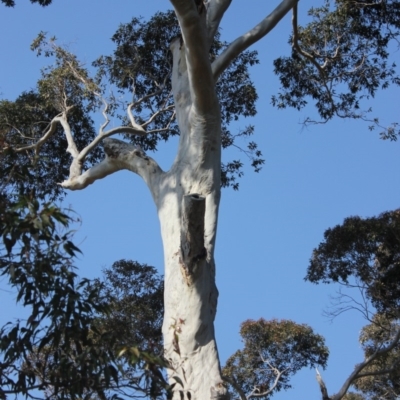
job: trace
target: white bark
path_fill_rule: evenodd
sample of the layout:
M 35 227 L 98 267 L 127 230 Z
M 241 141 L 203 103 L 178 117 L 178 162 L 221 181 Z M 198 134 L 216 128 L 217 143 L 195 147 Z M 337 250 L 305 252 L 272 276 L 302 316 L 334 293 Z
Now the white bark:
M 178 375 L 184 384 L 183 388 L 177 387 L 176 398 L 193 399 L 226 399 L 226 391 L 221 376 L 217 349 L 214 333 L 214 320 L 216 311 L 218 292 L 215 283 L 215 274 L 214 251 L 220 191 L 220 165 L 221 161 L 220 130 L 220 115 L 208 55 L 207 34 L 202 16 L 198 14 L 193 2 L 181 1 L 175 4 L 182 29 L 184 45 L 178 40 L 174 41 L 171 46 L 174 60 L 172 80 L 176 112 L 181 134 L 177 156 L 171 169 L 164 177 L 157 206 L 160 220 L 164 249 L 165 271 L 165 311 L 163 327 L 165 354 L 175 370 L 170 372 L 171 376 Z M 195 212 L 198 228 L 205 227 L 197 234 L 203 238 L 204 253 L 201 250 L 202 244 L 193 239 L 189 244 L 195 252 L 186 252 L 181 245 L 187 239 L 186 235 L 181 238 L 181 232 L 187 232 L 187 214 L 184 210 L 184 195 L 195 194 L 205 198 L 205 209 L 203 218 L 201 211 Z M 190 46 L 194 47 L 194 51 L 187 51 Z
M 95 180 L 104 178 L 106 176 L 123 169 L 129 170 L 141 176 L 147 184 L 151 191 L 153 198 L 157 198 L 159 181 L 163 174 L 162 170 L 154 160 L 146 155 L 143 151 L 134 146 L 119 140 L 107 138 L 103 140 L 106 157 L 102 162 L 94 166 L 83 173 L 77 174 L 71 170 L 69 178 L 60 185 L 71 190 L 79 190 L 83 189 L 94 182 Z M 72 169 L 75 164 L 75 159 L 70 167 Z
M 211 45 L 215 35 L 218 30 L 221 21 L 223 17 L 225 12 L 230 6 L 232 0 L 211 0 L 208 2 L 207 15 L 207 23 L 208 35 L 209 45 Z

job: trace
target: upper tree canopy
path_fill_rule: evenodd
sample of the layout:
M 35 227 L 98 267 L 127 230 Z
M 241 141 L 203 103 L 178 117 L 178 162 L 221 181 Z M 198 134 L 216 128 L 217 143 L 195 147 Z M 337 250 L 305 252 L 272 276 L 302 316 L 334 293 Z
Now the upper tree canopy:
M 326 231 L 324 235 L 325 239 L 314 252 L 311 260 L 306 279 L 315 283 L 322 282 L 327 283 L 334 282 L 359 286 L 365 295 L 378 312 L 386 314 L 393 318 L 399 318 L 400 286 L 400 210 L 390 211 L 375 217 L 363 219 L 358 217 L 350 217 L 345 219 L 344 223 Z
M 351 385 L 364 394 L 359 398 L 393 400 L 399 396 L 400 330 L 399 322 L 400 282 L 400 210 L 394 210 L 372 218 L 348 217 L 342 224 L 327 230 L 324 235 L 325 239 L 313 252 L 306 279 L 315 283 L 339 283 L 341 288 L 329 316 L 336 316 L 346 311 L 355 310 L 360 311 L 368 323 L 360 332 L 360 342 L 365 355 L 364 359 L 354 370 L 339 392 L 342 396 Z M 355 289 L 360 292 L 354 294 L 350 291 Z M 334 395 L 333 400 L 342 398 Z
M 64 151 L 68 146 L 62 126 L 54 121 L 62 113 L 68 109 L 68 120 L 76 147 L 80 150 L 86 147 L 96 136 L 91 114 L 106 104 L 105 115 L 119 119 L 127 132 L 126 139 L 145 150 L 156 151 L 159 143 L 179 134 L 177 126 L 171 86 L 172 57 L 169 48 L 171 41 L 179 35 L 179 27 L 174 12 L 158 13 L 147 22 L 135 17 L 130 23 L 121 25 L 112 38 L 117 48 L 111 56 L 101 56 L 93 64 L 98 74 L 92 78 L 89 73 L 71 53 L 57 46 L 41 33 L 33 43 L 31 48 L 41 54 L 55 57 L 56 65 L 44 69 L 36 90 L 21 95 L 14 101 L 0 101 L 0 125 L 5 152 L 2 161 L 4 171 L 26 168 L 28 159 L 33 160 L 35 180 L 19 182 L 20 189 L 28 190 L 35 186 L 38 195 L 50 192 L 53 199 L 62 195 L 62 188 L 56 184 L 68 179 L 69 155 Z M 255 115 L 256 90 L 249 76 L 249 67 L 259 62 L 255 51 L 245 51 L 223 73 L 216 84 L 221 106 L 223 128 L 222 147 L 238 146 L 236 139 L 252 135 L 255 129 L 250 125 L 240 132 L 232 133 L 228 124 L 242 116 L 247 117 Z M 242 162 L 237 159 L 222 165 L 222 185 L 238 188 L 236 177 L 241 176 Z M 243 150 L 246 156 L 250 158 L 252 165 L 257 172 L 264 162 L 255 142 L 250 141 Z M 147 135 L 132 135 L 128 128 L 133 126 L 125 111 L 130 103 L 130 113 L 135 114 L 135 122 L 147 130 Z M 227 46 L 217 33 L 210 51 L 210 58 L 215 59 Z M 87 168 L 103 158 L 99 147 L 93 147 L 84 159 Z M 51 135 L 55 136 L 54 140 L 43 140 L 43 144 L 35 145 L 43 135 L 46 139 Z M 8 186 L 16 184 L 14 180 L 2 175 Z M 114 91 L 110 97 L 105 95 L 110 89 Z M 64 103 L 64 94 L 68 97 Z
M 40 183 L 38 190 L 51 191 L 52 198 L 62 197 L 63 189 L 56 184 L 64 181 L 68 175 L 68 157 L 63 150 L 68 146 L 60 123 L 51 123 L 67 106 L 68 117 L 73 139 L 79 152 L 97 136 L 92 121 L 94 111 L 99 111 L 107 101 L 106 118 L 118 118 L 123 126 L 132 127 L 132 119 L 125 114 L 129 103 L 131 115 L 135 115 L 135 123 L 147 131 L 145 136 L 125 132 L 128 140 L 145 150 L 156 150 L 160 142 L 178 134 L 170 81 L 172 60 L 169 48 L 171 41 L 181 33 L 174 13 L 170 12 L 157 13 L 147 22 L 137 17 L 119 27 L 112 39 L 116 47 L 112 55 L 99 57 L 88 70 L 76 57 L 41 34 L 33 44 L 33 48 L 57 59 L 55 65 L 44 70 L 36 89 L 21 95 L 14 101 L 0 101 L 0 132 L 4 153 L 1 162 L 4 171 L 25 169 L 29 158 L 36 167 L 30 171 Z M 397 122 L 390 126 L 381 126 L 378 118 L 369 116 L 368 99 L 374 96 L 377 90 L 400 82 L 396 68 L 390 57 L 390 52 L 399 36 L 400 8 L 398 1 L 357 1 L 340 0 L 317 5 L 309 13 L 311 22 L 303 27 L 297 24 L 297 5 L 293 10 L 293 31 L 289 42 L 293 55 L 275 60 L 275 71 L 281 82 L 281 90 L 272 99 L 272 103 L 279 108 L 289 107 L 302 108 L 309 103 L 315 103 L 322 123 L 334 117 L 366 119 L 371 129 L 378 127 L 383 138 L 394 140 L 398 137 Z M 255 116 L 257 95 L 248 68 L 258 62 L 255 51 L 242 51 L 266 34 L 262 25 L 250 41 L 242 36 L 230 44 L 221 40 L 217 31 L 209 55 L 217 81 L 216 86 L 222 112 L 222 148 L 240 146 L 257 172 L 263 163 L 262 154 L 253 140 L 244 145 L 237 139 L 241 136 L 250 136 L 255 128 L 250 125 L 240 132 L 233 132 L 230 123 L 241 117 Z M 242 175 L 243 160 L 236 158 L 222 165 L 222 186 L 239 187 L 236 178 Z M 82 158 L 84 169 L 100 162 L 102 152 L 97 145 L 91 147 Z M 8 185 L 17 185 L 4 174 L 3 178 Z M 22 185 L 25 190 L 32 188 L 32 183 L 26 182 Z M 2 0 L 5 5 L 13 7 L 14 1 Z M 34 145 L 43 137 L 47 137 L 39 147 Z M 37 2 L 44 6 L 52 2 L 43 0 Z M 63 109 L 63 93 L 68 96 Z M 51 135 L 55 137 L 51 140 L 46 139 Z
M 290 380 L 300 369 L 308 367 L 326 366 L 329 353 L 328 349 L 325 345 L 324 338 L 314 332 L 310 326 L 303 324 L 298 324 L 290 320 L 275 320 L 268 321 L 261 319 L 257 321 L 247 320 L 241 324 L 240 334 L 243 338 L 244 348 L 235 352 L 227 361 L 226 365 L 223 369 L 223 373 L 233 387 L 240 395 L 241 399 L 259 398 L 268 399 L 275 393 L 283 389 L 285 390 L 291 387 Z
M 400 80 L 396 66 L 390 56 L 390 51 L 395 50 L 398 41 L 400 25 L 400 2 L 393 0 L 366 1 L 338 0 L 334 1 L 324 0 L 322 7 L 320 2 L 315 2 L 315 7 L 308 11 L 312 21 L 305 26 L 297 26 L 297 10 L 293 13 L 292 53 L 291 57 L 281 57 L 274 61 L 275 71 L 281 81 L 281 91 L 271 100 L 278 108 L 293 107 L 300 110 L 309 102 L 314 102 L 322 123 L 336 117 L 362 119 L 369 122 L 370 129 L 378 128 L 383 139 L 397 140 L 399 133 L 397 121 L 389 127 L 380 126 L 378 117 L 368 115 L 371 111 L 367 100 L 373 97 L 379 89 L 386 89 L 390 84 L 399 85 Z M 313 122 L 309 119 L 305 122 Z

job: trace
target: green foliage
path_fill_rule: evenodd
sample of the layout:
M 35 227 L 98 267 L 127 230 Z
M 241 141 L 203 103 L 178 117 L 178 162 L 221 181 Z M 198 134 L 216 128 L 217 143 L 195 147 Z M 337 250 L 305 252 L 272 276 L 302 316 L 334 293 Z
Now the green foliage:
M 369 400 L 397 400 L 400 392 L 400 346 L 398 342 L 392 351 L 382 354 L 364 369 L 367 374 L 371 374 L 355 381 L 354 387 L 365 396 Z M 371 356 L 376 350 L 388 345 L 395 340 L 395 336 L 400 328 L 398 321 L 391 320 L 382 315 L 376 314 L 372 320 L 372 322 L 363 328 L 360 334 L 360 341 L 366 357 Z M 373 376 L 373 374 L 380 371 L 387 371 L 383 374 L 379 373 Z
M 350 217 L 345 219 L 342 225 L 326 230 L 324 234 L 324 241 L 315 249 L 307 271 L 306 279 L 314 283 L 326 283 L 337 282 L 347 285 L 351 279 L 355 279 L 357 284 L 363 291 L 366 297 L 380 313 L 385 313 L 395 318 L 399 318 L 400 294 L 400 210 L 382 213 L 377 217 L 368 218 Z
M 46 57 L 51 57 L 55 59 L 55 64 L 42 69 L 42 77 L 38 82 L 38 90 L 46 101 L 48 105 L 53 105 L 59 113 L 65 111 L 70 107 L 80 106 L 86 112 L 96 111 L 102 103 L 100 97 L 101 89 L 95 80 L 91 79 L 87 70 L 78 60 L 76 56 L 67 50 L 57 45 L 55 36 L 47 40 L 46 32 L 40 32 L 31 45 L 31 50 L 36 52 L 38 56 L 43 55 Z
M 103 104 L 107 104 L 104 111 L 107 115 L 120 119 L 122 125 L 130 125 L 125 111 L 131 102 L 136 103 L 132 110 L 138 123 L 143 124 L 153 114 L 158 113 L 146 127 L 149 134 L 142 136 L 127 136 L 128 140 L 146 150 L 156 151 L 160 141 L 166 141 L 179 133 L 175 117 L 170 78 L 172 69 L 172 59 L 169 48 L 171 40 L 180 34 L 179 28 L 174 12 L 158 13 L 147 22 L 135 17 L 130 23 L 121 25 L 112 38 L 116 48 L 112 56 L 102 56 L 92 64 L 98 71 L 96 78 L 92 79 L 88 71 L 73 54 L 55 44 L 55 38 L 48 38 L 42 31 L 30 46 L 37 54 L 55 58 L 54 65 L 44 68 L 36 90 L 21 95 L 14 101 L 0 101 L 0 139 L 3 145 L 0 163 L 5 171 L 17 170 L 18 174 L 12 175 L 31 179 L 8 179 L 5 173 L 3 180 L 7 187 L 18 185 L 27 192 L 35 186 L 31 181 L 37 181 L 36 193 L 39 198 L 45 192 L 53 201 L 63 196 L 63 189 L 56 184 L 67 178 L 70 156 L 65 152 L 68 146 L 62 127 L 58 122 L 52 138 L 37 147 L 32 146 L 47 132 L 53 119 L 66 113 L 73 137 L 78 149 L 83 149 L 95 136 L 91 115 Z M 222 122 L 222 148 L 237 147 L 250 161 L 251 165 L 257 173 L 265 162 L 255 142 L 247 139 L 255 132 L 252 125 L 233 135 L 227 126 L 238 118 L 255 116 L 256 90 L 249 76 L 249 67 L 259 62 L 256 52 L 247 51 L 238 57 L 217 81 L 217 91 L 221 104 Z M 242 176 L 243 161 L 229 161 L 222 165 L 222 185 L 238 188 L 237 178 Z M 227 46 L 217 35 L 210 52 L 210 60 L 215 59 Z M 101 160 L 101 151 L 97 146 L 85 160 L 84 169 Z M 117 90 L 118 98 L 113 95 L 105 98 L 105 87 Z M 239 140 L 247 142 L 246 147 L 241 147 Z
M 42 137 L 52 119 L 58 115 L 60 111 L 55 108 L 51 98 L 42 90 L 47 77 L 43 77 L 40 91 L 32 91 L 23 93 L 14 101 L 0 101 L 0 163 L 2 170 L 0 178 L 0 187 L 8 193 L 29 193 L 35 190 L 35 197 L 42 200 L 49 199 L 54 201 L 63 197 L 65 191 L 57 183 L 61 182 L 67 178 L 69 173 L 70 156 L 66 151 L 68 144 L 61 125 L 57 124 L 53 138 L 43 143 L 37 153 L 33 150 L 15 151 L 16 148 L 33 145 Z M 69 121 L 76 144 L 81 148 L 85 147 L 95 136 L 92 120 L 82 103 L 78 103 L 69 113 Z M 100 160 L 101 150 L 97 149 L 87 157 L 85 166 L 89 166 Z
M 230 379 L 248 395 L 252 393 L 262 398 L 268 398 L 275 392 L 290 388 L 289 380 L 296 372 L 305 367 L 313 367 L 317 365 L 325 367 L 329 353 L 322 336 L 314 333 L 311 327 L 288 320 L 274 320 L 268 321 L 261 319 L 257 321 L 247 320 L 241 324 L 240 333 L 244 342 L 244 350 L 239 350 L 229 358 L 223 370 L 223 375 Z
M 63 127 L 59 122 L 51 123 L 58 117 L 67 113 L 72 136 L 77 147 L 81 149 L 87 146 L 96 136 L 91 115 L 100 105 L 99 97 L 95 94 L 100 88 L 89 78 L 88 73 L 72 54 L 54 45 L 54 38 L 47 42 L 46 36 L 42 31 L 32 44 L 32 49 L 55 59 L 54 65 L 43 69 L 41 78 L 38 82 L 36 90 L 23 93 L 14 101 L 0 100 L 0 162 L 3 173 L 0 179 L 0 185 L 9 193 L 29 193 L 34 189 L 36 198 L 43 200 L 54 200 L 62 198 L 64 193 L 62 187 L 57 184 L 68 178 L 71 159 L 67 152 L 68 144 Z M 100 161 L 101 149 L 95 148 L 84 161 L 83 167 L 86 168 Z M 47 134 L 48 140 L 40 141 Z
M 395 0 L 383 1 L 345 0 L 327 1 L 323 6 L 309 10 L 311 22 L 304 27 L 299 27 L 291 39 L 293 49 L 291 57 L 281 57 L 274 61 L 275 71 L 281 82 L 281 92 L 272 98 L 272 103 L 279 108 L 292 107 L 299 109 L 303 108 L 309 100 L 314 101 L 322 122 L 330 120 L 335 116 L 346 118 L 359 118 L 366 119 L 366 112 L 371 110 L 362 110 L 364 102 L 375 95 L 377 90 L 386 88 L 391 84 L 399 85 L 400 81 L 395 64 L 389 61 L 389 51 L 391 43 L 398 41 L 400 25 L 400 3 Z M 397 123 L 381 131 L 381 137 L 385 139 L 396 140 L 399 134 Z M 370 128 L 380 127 L 378 118 L 372 118 Z
M 163 280 L 154 267 L 128 260 L 121 260 L 114 263 L 112 267 L 103 271 L 103 281 L 99 280 L 94 284 L 99 285 L 102 296 L 109 307 L 109 313 L 100 315 L 95 319 L 94 325 L 98 331 L 111 333 L 106 342 L 101 342 L 102 346 L 109 346 L 120 356 L 118 361 L 120 374 L 118 388 L 131 397 L 147 395 L 154 399 L 163 397 L 168 386 L 164 377 L 162 369 L 169 367 L 163 358 L 162 324 L 164 308 L 163 303 Z
M 98 319 L 96 323 L 101 329 L 108 330 L 112 328 L 120 347 L 139 345 L 142 350 L 149 351 L 161 355 L 163 350 L 161 329 L 164 310 L 163 303 L 163 294 L 164 286 L 162 278 L 154 267 L 128 260 L 121 260 L 114 263 L 111 268 L 103 271 L 104 277 L 102 281 L 98 280 L 97 284 L 101 284 L 101 292 L 110 307 L 110 312 Z
M 0 233 L 2 240 L 0 259 L 0 272 L 17 292 L 17 302 L 29 310 L 29 318 L 4 325 L 0 331 L 0 398 L 13 394 L 31 396 L 33 390 L 45 392 L 48 399 L 75 399 L 79 398 L 104 399 L 123 391 L 132 397 L 148 395 L 155 399 L 163 397 L 170 387 L 165 380 L 161 369 L 169 366 L 162 357 L 161 323 L 163 311 L 163 281 L 152 267 L 124 260 L 115 263 L 111 269 L 105 271 L 105 283 L 77 279 L 72 260 L 79 251 L 72 241 L 72 233 L 66 230 L 71 220 L 70 216 L 49 203 L 42 205 L 32 196 L 20 198 L 18 203 L 3 197 L 0 206 Z
M 352 217 L 346 218 L 342 224 L 325 231 L 324 240 L 313 253 L 307 273 L 306 279 L 315 283 L 338 283 L 350 289 L 355 288 L 361 291 L 362 299 L 341 293 L 337 305 L 338 309 L 332 312 L 334 316 L 352 308 L 360 311 L 369 322 L 360 332 L 360 342 L 367 359 L 373 356 L 372 360 L 361 372 L 361 377 L 353 382 L 352 386 L 356 389 L 357 393 L 349 394 L 345 399 L 396 400 L 400 392 L 400 347 L 399 343 L 400 267 L 400 210 L 395 210 L 369 218 Z
M 44 7 L 50 5 L 52 2 L 52 0 L 30 0 L 32 4 L 36 3 Z M 1 0 L 2 3 L 7 7 L 14 7 L 15 5 L 15 0 Z
M 84 279 L 79 281 L 73 267 L 73 258 L 79 250 L 73 243 L 71 233 L 65 230 L 72 219 L 59 209 L 47 203 L 41 206 L 35 197 L 21 197 L 16 203 L 3 198 L 0 204 L 0 233 L 2 240 L 0 259 L 0 274 L 8 279 L 9 285 L 17 291 L 17 302 L 29 310 L 29 318 L 14 323 L 10 322 L 0 329 L 0 395 L 14 394 L 29 395 L 33 389 L 50 391 L 60 399 L 80 397 L 88 388 L 95 386 L 105 379 L 108 385 L 115 369 L 114 354 L 95 345 L 93 334 L 97 334 L 97 341 L 103 337 L 92 329 L 91 324 L 94 314 L 106 311 L 106 305 L 100 297 L 98 288 L 91 288 L 89 281 Z M 34 354 L 44 350 L 44 356 L 37 363 Z M 37 377 L 36 370 L 46 370 L 48 374 Z

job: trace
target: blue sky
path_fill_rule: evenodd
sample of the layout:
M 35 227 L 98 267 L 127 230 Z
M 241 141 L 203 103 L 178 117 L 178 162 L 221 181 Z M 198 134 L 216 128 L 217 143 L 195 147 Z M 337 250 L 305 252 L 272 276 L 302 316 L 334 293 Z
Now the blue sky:
M 335 393 L 362 356 L 358 342 L 358 333 L 364 321 L 355 313 L 341 316 L 331 323 L 321 313 L 329 304 L 329 296 L 335 294 L 335 286 L 315 286 L 303 281 L 312 250 L 322 240 L 324 230 L 341 222 L 349 215 L 370 216 L 399 207 L 400 183 L 399 143 L 383 142 L 361 122 L 335 120 L 327 124 L 305 128 L 299 123 L 314 112 L 311 106 L 301 113 L 291 110 L 278 111 L 271 106 L 270 98 L 280 88 L 272 66 L 273 58 L 291 52 L 287 43 L 290 30 L 290 15 L 269 35 L 252 48 L 259 51 L 260 64 L 251 71 L 259 92 L 258 115 L 250 121 L 242 120 L 232 128 L 233 133 L 250 122 L 256 126 L 256 139 L 267 163 L 258 175 L 247 168 L 238 192 L 224 190 L 222 197 L 216 252 L 217 279 L 220 295 L 216 326 L 217 338 L 222 362 L 240 347 L 239 324 L 247 318 L 280 318 L 308 324 L 325 337 L 331 352 L 328 367 L 323 376 L 331 393 Z M 50 60 L 38 58 L 29 50 L 30 43 L 42 29 L 55 36 L 88 64 L 99 55 L 109 53 L 113 50 L 110 38 L 120 23 L 127 22 L 134 16 L 150 17 L 154 12 L 170 8 L 167 0 L 134 1 L 122 0 L 99 0 L 95 3 L 88 0 L 55 0 L 53 5 L 45 9 L 32 5 L 25 0 L 18 0 L 15 9 L 0 8 L 0 55 L 0 91 L 2 99 L 14 99 L 21 91 L 34 88 L 41 67 Z M 84 254 L 78 261 L 81 276 L 99 277 L 102 269 L 123 258 L 132 259 L 154 265 L 162 272 L 162 247 L 155 208 L 143 182 L 131 173 L 119 172 L 82 191 L 69 193 L 63 205 L 70 206 L 82 217 L 82 224 L 77 227 L 77 241 Z M 250 28 L 278 2 L 265 2 L 261 0 L 235 0 L 222 23 L 222 38 L 230 41 Z M 293 381 L 294 389 L 273 396 L 277 400 L 320 398 L 314 371 L 304 370 Z M 371 105 L 383 122 L 389 123 L 399 119 L 398 93 L 391 88 L 378 94 Z M 0 292 L 3 309 L 0 316 L 0 323 L 18 317 L 20 312 L 12 307 L 15 297 L 14 293 Z M 164 169 L 168 168 L 174 156 L 175 147 L 174 141 L 164 147 L 154 156 Z M 307 0 L 300 3 L 301 13 L 317 3 Z M 399 61 L 399 52 L 394 52 L 393 59 Z

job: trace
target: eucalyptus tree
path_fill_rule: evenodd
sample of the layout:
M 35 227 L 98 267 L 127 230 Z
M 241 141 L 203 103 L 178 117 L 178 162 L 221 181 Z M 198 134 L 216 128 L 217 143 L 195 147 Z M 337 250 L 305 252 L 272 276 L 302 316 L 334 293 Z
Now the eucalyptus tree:
M 360 332 L 360 343 L 364 353 L 364 359 L 357 365 L 336 394 L 328 396 L 328 391 L 321 377 L 318 378 L 324 399 L 340 400 L 352 386 L 361 398 L 374 399 L 396 399 L 399 395 L 400 358 L 399 354 L 400 344 L 399 308 L 400 294 L 399 264 L 400 260 L 400 209 L 369 218 L 352 217 L 346 218 L 342 224 L 326 230 L 323 241 L 313 252 L 306 279 L 314 283 L 336 283 L 342 285 L 329 316 L 334 317 L 344 312 L 355 310 L 361 313 L 368 323 Z M 361 292 L 353 295 L 352 290 Z
M 59 186 L 69 190 L 82 190 L 96 181 L 124 169 L 139 175 L 147 185 L 157 209 L 164 249 L 165 273 L 165 309 L 163 325 L 164 355 L 170 364 L 170 381 L 175 383 L 174 399 L 223 399 L 229 396 L 221 374 L 214 332 L 218 293 L 215 283 L 215 269 L 214 254 L 221 186 L 236 185 L 235 174 L 240 175 L 241 160 L 235 160 L 225 165 L 221 164 L 221 149 L 237 144 L 237 137 L 228 130 L 229 123 L 240 116 L 254 115 L 257 95 L 248 75 L 248 67 L 257 62 L 256 54 L 247 50 L 251 45 L 265 37 L 289 12 L 293 12 L 292 56 L 275 60 L 275 71 L 280 77 L 282 89 L 273 99 L 275 106 L 302 108 L 309 100 L 314 101 L 322 122 L 337 117 L 368 119 L 372 128 L 380 123 L 362 110 L 363 100 L 374 95 L 378 88 L 399 83 L 395 67 L 388 62 L 388 46 L 398 35 L 400 15 L 398 1 L 359 1 L 337 0 L 332 8 L 328 3 L 310 11 L 312 22 L 304 28 L 299 27 L 297 21 L 297 0 L 283 0 L 255 26 L 230 43 L 220 42 L 219 27 L 232 0 L 170 0 L 175 13 L 157 14 L 147 23 L 135 17 L 130 24 L 122 25 L 112 39 L 117 47 L 113 55 L 100 57 L 94 64 L 99 71 L 93 79 L 76 57 L 41 33 L 32 48 L 56 59 L 55 65 L 44 70 L 35 95 L 39 97 L 41 107 L 30 111 L 40 112 L 51 109 L 53 114 L 44 125 L 42 119 L 24 130 L 18 124 L 26 122 L 26 113 L 0 113 L 3 118 L 2 139 L 4 149 L 13 149 L 13 156 L 41 160 L 41 150 L 47 151 L 52 141 L 63 140 L 73 161 Z M 168 171 L 163 171 L 156 160 L 145 154 L 173 135 L 180 135 L 174 162 Z M 84 123 L 90 121 L 90 114 L 102 107 L 104 121 L 97 135 L 79 123 L 79 113 Z M 246 151 L 256 172 L 264 162 L 255 142 L 249 142 Z M 394 140 L 398 137 L 397 125 L 382 130 L 382 137 Z M 110 116 L 120 117 L 122 125 L 108 129 Z M 107 98 L 106 81 L 114 87 L 117 94 Z M 240 135 L 247 136 L 253 133 L 251 125 Z M 12 169 L 15 163 L 7 156 L 4 161 Z M 0 105 L 3 110 L 14 105 L 6 102 Z M 15 4 L 10 0 L 1 0 L 9 7 Z M 101 144 L 104 148 L 104 158 L 99 153 Z M 123 134 L 125 140 L 110 137 Z M 43 6 L 52 1 L 38 1 Z M 27 111 L 32 104 L 24 103 Z
M 241 325 L 240 333 L 244 343 L 244 348 L 235 352 L 228 360 L 223 369 L 224 378 L 233 387 L 232 398 L 239 398 L 243 400 L 254 398 L 270 399 L 277 391 L 291 389 L 290 380 L 300 369 L 307 367 L 326 367 L 329 352 L 323 337 L 314 333 L 310 326 L 303 324 L 298 324 L 290 320 L 272 320 L 268 321 L 261 319 L 257 321 L 251 320 L 244 321 Z
M 79 251 L 73 242 L 71 232 L 65 230 L 72 221 L 70 215 L 50 204 L 40 205 L 34 196 L 22 196 L 16 201 L 10 201 L 2 195 L 0 199 L 0 233 L 2 240 L 0 247 L 0 274 L 16 292 L 16 301 L 28 309 L 27 318 L 9 322 L 0 328 L 0 398 L 4 399 L 17 395 L 32 396 L 32 391 L 49 392 L 50 387 L 59 398 L 71 398 L 65 396 L 65 388 L 68 387 L 68 392 L 79 396 L 87 388 L 110 382 L 112 376 L 116 375 L 115 354 L 108 348 L 96 345 L 106 338 L 106 334 L 93 334 L 90 328 L 94 315 L 106 312 L 107 306 L 99 292 L 99 288 L 91 286 L 87 279 L 79 279 L 74 269 L 74 255 Z M 40 379 L 40 373 L 44 369 L 48 373 Z

